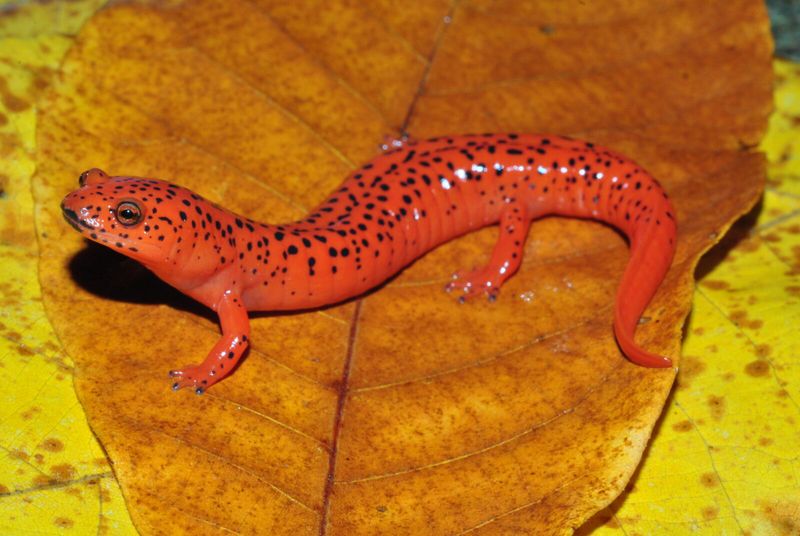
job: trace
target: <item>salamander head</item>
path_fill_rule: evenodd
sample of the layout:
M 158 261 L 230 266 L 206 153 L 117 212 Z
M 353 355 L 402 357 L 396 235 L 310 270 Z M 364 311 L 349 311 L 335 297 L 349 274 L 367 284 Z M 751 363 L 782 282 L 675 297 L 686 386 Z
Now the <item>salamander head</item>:
M 111 177 L 101 170 L 94 168 L 82 173 L 79 180 L 80 188 L 67 195 L 61 203 L 62 213 L 67 222 L 87 238 L 111 248 L 151 267 L 174 262 L 175 256 L 186 236 L 193 237 L 192 230 L 185 225 L 189 204 L 202 199 L 188 190 L 156 179 L 119 176 Z

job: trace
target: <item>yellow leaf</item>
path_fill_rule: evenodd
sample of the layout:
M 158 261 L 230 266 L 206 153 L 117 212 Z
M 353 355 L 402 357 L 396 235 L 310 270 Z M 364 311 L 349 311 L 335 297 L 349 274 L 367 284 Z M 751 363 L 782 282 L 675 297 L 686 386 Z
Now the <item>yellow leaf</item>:
M 779 60 L 775 64 L 777 82 L 775 92 L 776 109 L 762 147 L 770 158 L 768 186 L 761 204 L 730 231 L 729 235 L 702 260 L 698 272 L 701 277 L 687 331 L 682 369 L 671 401 L 639 471 L 624 494 L 587 524 L 582 535 L 602 524 L 593 534 L 662 534 L 691 531 L 702 534 L 738 533 L 763 534 L 794 534 L 800 531 L 800 483 L 798 477 L 800 445 L 800 368 L 797 361 L 800 342 L 795 332 L 800 320 L 800 166 L 798 131 L 800 112 L 800 66 Z
M 38 249 L 35 239 L 30 178 L 34 168 L 35 103 L 40 93 L 50 82 L 64 54 L 72 41 L 62 33 L 76 30 L 90 13 L 91 3 L 75 4 L 57 13 L 50 7 L 31 3 L 16 10 L 5 9 L 0 22 L 0 235 L 0 275 L 3 303 L 0 313 L 0 534 L 45 533 L 71 529 L 79 533 L 95 533 L 104 528 L 133 532 L 119 489 L 103 452 L 90 431 L 72 385 L 72 362 L 62 351 L 45 315 L 37 277 Z

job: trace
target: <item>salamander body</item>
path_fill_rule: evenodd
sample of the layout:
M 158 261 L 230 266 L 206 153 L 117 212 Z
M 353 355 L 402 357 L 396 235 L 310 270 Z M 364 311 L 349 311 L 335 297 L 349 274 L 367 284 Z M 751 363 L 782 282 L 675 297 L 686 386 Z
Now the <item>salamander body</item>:
M 429 250 L 453 238 L 497 222 L 501 232 L 487 265 L 474 271 L 457 273 L 446 289 L 458 292 L 461 300 L 483 293 L 493 300 L 502 284 L 519 268 L 530 221 L 549 214 L 601 220 L 621 230 L 630 240 L 631 256 L 619 286 L 614 313 L 614 331 L 623 353 L 633 362 L 648 367 L 670 367 L 670 360 L 643 350 L 633 342 L 636 325 L 671 264 L 675 249 L 676 217 L 667 195 L 655 180 L 631 160 L 590 143 L 561 137 L 507 134 L 457 136 L 407 142 L 380 155 L 353 172 L 338 189 L 302 220 L 278 225 L 260 223 L 221 208 L 185 188 L 155 179 L 108 175 L 96 168 L 80 175 L 80 188 L 67 195 L 61 205 L 65 219 L 83 235 L 142 263 L 164 281 L 218 312 L 223 335 L 202 363 L 171 371 L 175 389 L 190 386 L 199 394 L 228 374 L 247 349 L 250 333 L 247 311 L 306 309 L 334 303 L 362 293 L 384 281 Z

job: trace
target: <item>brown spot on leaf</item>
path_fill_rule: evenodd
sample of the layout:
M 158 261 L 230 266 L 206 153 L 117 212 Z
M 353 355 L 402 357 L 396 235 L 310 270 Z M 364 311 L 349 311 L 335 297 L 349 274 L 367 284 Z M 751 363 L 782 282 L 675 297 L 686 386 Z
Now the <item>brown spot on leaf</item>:
M 59 439 L 53 438 L 47 438 L 41 445 L 42 448 L 48 451 L 53 452 L 58 452 L 64 449 L 64 445 Z
M 20 413 L 20 417 L 24 420 L 30 420 L 36 415 L 42 411 L 40 407 L 34 406 Z
M 761 358 L 765 358 L 769 356 L 772 352 L 772 348 L 769 344 L 763 343 L 765 344 L 760 344 L 756 345 L 756 355 Z
M 693 427 L 689 420 L 685 420 L 675 423 L 672 427 L 674 431 L 681 432 L 685 432 L 690 431 Z
M 25 356 L 27 357 L 35 355 L 35 354 L 36 353 L 26 346 L 20 344 L 17 348 L 17 353 L 21 356 Z
M 773 438 L 762 437 L 760 438 L 759 438 L 758 442 L 760 446 L 765 447 L 772 445 L 774 442 Z
M 72 465 L 68 464 L 60 464 L 51 467 L 51 472 L 54 478 L 58 481 L 67 481 L 73 479 L 76 473 L 75 469 Z
M 704 519 L 708 521 L 712 520 L 716 518 L 719 512 L 719 508 L 715 506 L 709 506 L 702 509 L 702 515 Z
M 687 389 L 690 387 L 692 379 L 703 372 L 706 368 L 705 363 L 699 358 L 695 356 L 687 356 L 682 357 L 680 369 L 677 378 L 677 384 L 679 389 Z
M 54 524 L 58 527 L 64 529 L 71 529 L 74 525 L 74 520 L 64 517 L 58 517 L 54 519 Z
M 17 96 L 11 91 L 5 78 L 0 77 L 0 98 L 8 110 L 12 112 L 20 112 L 29 108 L 32 104 L 27 100 Z
M 709 395 L 707 401 L 711 414 L 712 418 L 717 421 L 721 420 L 724 415 L 725 411 L 725 398 L 721 396 Z
M 4 485 L 0 484 L 0 494 L 6 494 L 10 492 L 9 488 Z
M 741 310 L 736 310 L 730 314 L 730 319 L 738 326 L 742 328 L 753 329 L 760 329 L 763 325 L 763 321 L 759 319 L 754 319 L 752 320 L 748 319 L 748 315 L 747 311 Z
M 765 377 L 769 374 L 770 368 L 769 363 L 764 360 L 757 360 L 747 364 L 745 367 L 745 371 L 749 376 L 754 377 Z
M 734 373 L 729 371 L 730 372 L 726 372 L 722 375 L 722 379 L 727 382 L 729 382 L 733 381 L 736 377 Z
M 800 525 L 797 521 L 797 504 L 789 502 L 774 502 L 772 503 L 762 503 L 761 507 L 763 512 L 777 534 L 797 534 L 800 529 Z
M 20 449 L 15 449 L 9 452 L 11 457 L 19 459 L 24 461 L 28 461 L 30 459 L 30 455 L 24 451 Z
M 700 475 L 700 480 L 701 484 L 707 487 L 714 487 L 718 486 L 719 482 L 718 476 L 715 473 L 709 472 Z
M 39 487 L 53 484 L 57 482 L 55 478 L 45 475 L 36 475 L 33 479 L 33 483 L 34 487 Z
M 713 290 L 723 290 L 727 289 L 731 286 L 727 281 L 717 280 L 704 280 L 701 284 L 704 286 Z
M 5 337 L 12 341 L 17 342 L 19 342 L 22 338 L 21 334 L 15 331 L 11 330 L 7 330 L 5 333 Z

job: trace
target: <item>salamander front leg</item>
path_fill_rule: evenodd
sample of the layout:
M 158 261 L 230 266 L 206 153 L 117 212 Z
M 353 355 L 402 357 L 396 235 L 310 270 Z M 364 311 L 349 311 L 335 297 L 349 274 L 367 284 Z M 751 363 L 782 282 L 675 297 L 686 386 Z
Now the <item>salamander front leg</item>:
M 222 330 L 222 336 L 201 364 L 188 366 L 178 370 L 173 370 L 168 374 L 177 380 L 172 386 L 175 391 L 185 387 L 190 387 L 194 389 L 196 394 L 203 394 L 207 388 L 221 380 L 231 372 L 248 347 L 250 332 L 249 319 L 246 308 L 239 297 L 226 292 L 216 307 Z
M 500 231 L 499 239 L 494 248 L 489 262 L 486 266 L 470 271 L 460 271 L 453 274 L 453 280 L 445 286 L 445 291 L 461 290 L 458 300 L 462 302 L 481 293 L 486 295 L 490 301 L 494 301 L 502 284 L 518 269 L 522 259 L 525 240 L 531 221 L 524 206 L 520 203 L 508 204 L 501 214 L 499 225 Z

